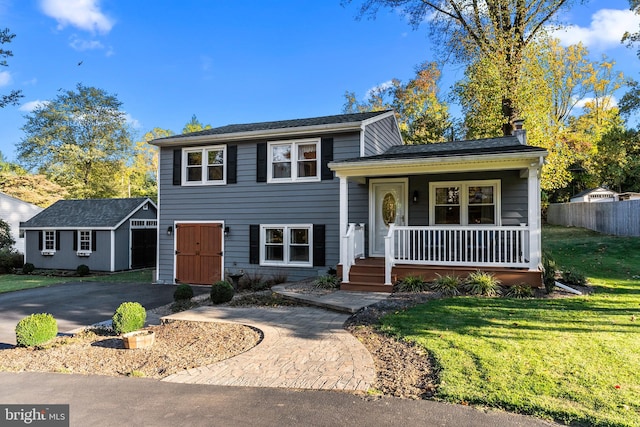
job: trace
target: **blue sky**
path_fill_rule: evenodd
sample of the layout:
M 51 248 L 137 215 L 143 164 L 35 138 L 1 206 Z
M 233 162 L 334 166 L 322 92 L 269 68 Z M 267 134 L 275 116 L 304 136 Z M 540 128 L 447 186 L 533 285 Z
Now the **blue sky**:
M 337 114 L 342 111 L 345 90 L 354 91 L 362 99 L 368 90 L 395 77 L 405 81 L 413 76 L 415 66 L 423 61 L 437 59 L 425 28 L 412 29 L 401 14 L 395 11 L 381 10 L 376 20 L 356 20 L 358 2 L 343 8 L 338 0 L 219 1 L 115 0 L 0 0 L 0 28 L 8 27 L 16 36 L 13 42 L 5 46 L 15 54 L 0 71 L 0 94 L 21 88 L 25 96 L 20 106 L 0 108 L 0 151 L 10 160 L 15 160 L 15 146 L 23 137 L 24 117 L 37 103 L 55 98 L 60 90 L 74 89 L 77 83 L 98 87 L 118 96 L 138 137 L 156 126 L 179 133 L 194 113 L 201 122 L 212 126 Z M 603 53 L 617 61 L 617 69 L 639 80 L 640 62 L 633 50 L 623 47 L 619 41 L 625 29 L 637 31 L 640 20 L 629 12 L 627 0 L 593 0 L 576 6 L 561 17 L 573 27 L 559 35 L 566 43 L 583 41 L 597 60 Z M 463 67 L 452 65 L 445 67 L 441 86 L 445 93 L 453 82 L 462 77 Z

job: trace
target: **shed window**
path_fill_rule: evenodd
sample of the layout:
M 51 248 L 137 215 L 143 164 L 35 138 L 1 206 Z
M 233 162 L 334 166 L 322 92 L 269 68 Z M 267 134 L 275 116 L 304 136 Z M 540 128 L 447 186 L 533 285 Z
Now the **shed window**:
M 78 236 L 79 240 L 78 244 L 79 250 L 79 252 L 91 252 L 92 245 L 91 243 L 92 239 L 92 235 L 91 231 L 80 231 Z
M 45 231 L 44 234 L 44 250 L 49 251 L 55 251 L 56 247 L 56 235 L 55 231 Z

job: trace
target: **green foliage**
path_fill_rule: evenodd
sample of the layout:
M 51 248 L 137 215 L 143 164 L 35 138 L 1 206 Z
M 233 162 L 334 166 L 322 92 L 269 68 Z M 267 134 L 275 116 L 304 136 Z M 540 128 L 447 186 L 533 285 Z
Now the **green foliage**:
M 575 270 L 566 270 L 562 272 L 562 282 L 568 285 L 576 285 L 583 286 L 587 284 L 587 280 L 585 276 L 581 273 Z
M 395 290 L 398 292 L 422 292 L 428 289 L 428 283 L 420 276 L 406 276 L 396 284 Z
M 57 322 L 51 314 L 45 313 L 40 313 L 28 316 L 19 321 L 15 329 L 17 345 L 23 347 L 38 346 L 56 337 L 58 331 Z
M 15 241 L 11 234 L 10 225 L 6 222 L 0 218 L 0 250 L 10 250 L 15 243 Z
M 90 274 L 90 269 L 87 265 L 83 264 L 80 264 L 76 269 L 76 271 L 77 275 L 82 277 L 87 276 Z
M 15 270 L 21 268 L 23 265 L 24 259 L 23 254 L 11 249 L 0 249 L 0 274 L 12 273 Z
M 211 129 L 211 125 L 210 124 L 204 125 L 198 120 L 195 114 L 194 114 L 189 122 L 185 124 L 185 125 L 182 132 L 184 134 L 193 132 L 197 132 L 202 130 Z
M 469 274 L 465 280 L 464 288 L 470 295 L 481 295 L 490 297 L 500 295 L 501 291 L 500 284 L 501 282 L 491 273 L 484 272 L 479 270 Z
M 314 280 L 314 287 L 321 289 L 335 289 L 339 287 L 339 281 L 337 277 L 333 275 L 323 275 L 325 276 L 320 276 Z
M 548 253 L 544 253 L 542 258 L 543 272 L 543 282 L 547 293 L 552 293 L 555 288 L 555 281 L 557 266 L 555 262 Z
M 234 295 L 235 291 L 232 285 L 228 281 L 224 280 L 215 282 L 212 286 L 210 295 L 211 301 L 215 304 L 219 304 L 231 301 Z
M 7 95 L 0 95 L 0 108 L 3 108 L 8 105 L 18 105 L 19 101 L 24 96 L 21 90 L 13 90 Z M 5 29 L 0 30 L 0 45 L 3 45 L 12 41 L 15 36 L 8 28 L 3 28 Z M 8 66 L 6 58 L 14 56 L 13 55 L 12 51 L 0 47 L 0 66 Z
M 34 264 L 30 263 L 26 263 L 23 265 L 22 272 L 25 274 L 30 274 L 34 272 L 35 268 Z
M 190 300 L 194 295 L 193 288 L 188 284 L 179 284 L 174 292 L 173 297 L 176 302 L 184 300 Z
M 112 318 L 112 326 L 115 333 L 122 334 L 134 331 L 143 328 L 146 318 L 146 310 L 142 305 L 136 302 L 124 302 L 117 308 L 113 317 Z
M 441 276 L 439 273 L 437 279 L 432 282 L 429 286 L 432 290 L 441 292 L 445 296 L 453 296 L 460 295 L 461 293 L 460 289 L 462 285 L 462 280 L 459 276 L 455 275 L 449 275 Z
M 533 290 L 530 285 L 524 283 L 520 283 L 522 284 L 517 284 L 507 287 L 505 291 L 503 291 L 503 296 L 511 298 L 528 298 L 533 297 Z

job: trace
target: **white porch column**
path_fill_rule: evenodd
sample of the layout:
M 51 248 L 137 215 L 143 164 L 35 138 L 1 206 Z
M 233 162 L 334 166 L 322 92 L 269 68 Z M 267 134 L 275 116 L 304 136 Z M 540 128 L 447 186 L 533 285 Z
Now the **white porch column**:
M 340 181 L 339 210 L 339 230 L 340 252 L 340 261 L 343 262 L 346 249 L 344 246 L 343 237 L 347 231 L 348 227 L 348 181 L 347 177 L 339 176 Z
M 529 230 L 530 237 L 529 240 L 529 270 L 537 270 L 541 262 L 541 216 L 540 193 L 540 165 L 530 166 L 528 173 L 528 208 Z

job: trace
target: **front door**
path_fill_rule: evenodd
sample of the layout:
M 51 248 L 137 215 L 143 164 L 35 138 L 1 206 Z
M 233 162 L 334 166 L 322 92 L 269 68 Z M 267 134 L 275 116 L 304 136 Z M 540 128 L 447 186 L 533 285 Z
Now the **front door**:
M 181 223 L 176 225 L 176 281 L 182 283 L 211 285 L 216 281 L 221 280 L 223 268 L 222 261 L 222 223 L 205 223 L 201 224 Z
M 407 216 L 406 197 L 407 179 L 390 179 L 386 180 L 370 180 L 370 225 L 370 243 L 369 256 L 384 256 L 385 250 L 385 236 L 388 234 L 389 224 L 406 225 Z

